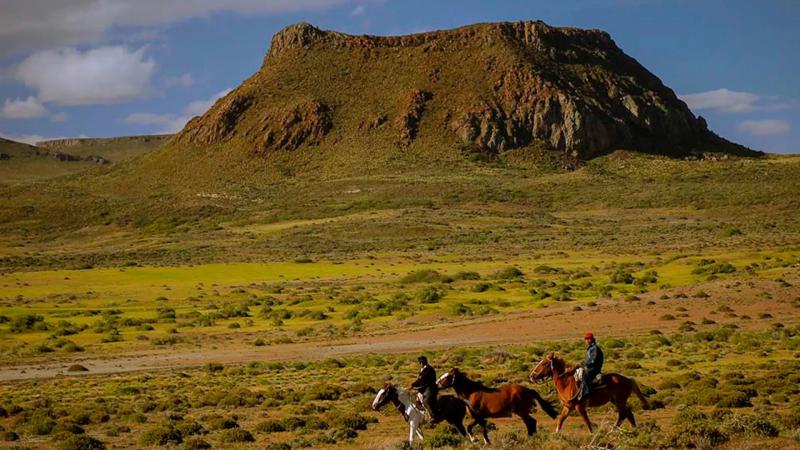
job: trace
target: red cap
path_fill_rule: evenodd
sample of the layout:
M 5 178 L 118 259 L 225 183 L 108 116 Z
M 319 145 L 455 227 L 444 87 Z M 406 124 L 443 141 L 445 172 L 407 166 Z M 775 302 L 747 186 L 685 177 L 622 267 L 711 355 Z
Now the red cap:
M 586 340 L 590 339 L 594 340 L 594 336 L 591 332 L 587 332 L 584 336 L 585 341 Z

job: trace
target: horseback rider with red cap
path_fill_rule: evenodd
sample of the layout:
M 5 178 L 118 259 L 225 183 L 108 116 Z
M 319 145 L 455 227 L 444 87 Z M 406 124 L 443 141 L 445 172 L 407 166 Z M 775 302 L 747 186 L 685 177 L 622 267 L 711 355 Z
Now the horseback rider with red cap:
M 594 336 L 591 332 L 587 332 L 584 336 L 584 340 L 587 344 L 586 359 L 579 367 L 583 367 L 580 390 L 577 396 L 576 400 L 580 401 L 588 398 L 591 394 L 592 382 L 601 372 L 604 360 L 604 356 L 602 350 L 597 344 Z M 563 374 L 562 376 L 573 375 L 577 367 Z

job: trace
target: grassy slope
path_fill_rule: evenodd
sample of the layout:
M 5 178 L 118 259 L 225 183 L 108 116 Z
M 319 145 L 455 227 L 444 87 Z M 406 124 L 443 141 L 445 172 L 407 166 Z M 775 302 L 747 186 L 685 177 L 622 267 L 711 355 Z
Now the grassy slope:
M 148 135 L 146 136 L 129 136 L 109 138 L 92 138 L 70 139 L 47 141 L 38 143 L 41 147 L 55 150 L 81 157 L 100 156 L 106 159 L 112 163 L 116 163 L 131 159 L 155 149 L 162 145 L 170 137 L 166 135 Z
M 10 159 L 0 160 L 0 186 L 21 184 L 33 181 L 39 181 L 81 172 L 95 165 L 87 162 L 65 162 L 59 161 L 48 155 L 37 154 L 37 147 L 0 138 L 0 153 L 10 155 Z
M 84 158 L 90 156 L 102 156 L 113 164 L 131 159 L 158 148 L 166 140 L 166 136 L 135 136 L 131 137 L 91 139 L 71 139 L 41 143 L 41 148 L 6 140 L 0 139 L 0 152 L 11 156 L 10 160 L 0 160 L 0 185 L 23 185 L 30 182 L 48 180 L 68 175 L 86 172 L 95 173 L 105 171 L 109 167 L 100 167 L 95 163 L 87 161 L 60 161 L 43 152 L 51 151 L 64 153 Z
M 603 157 L 574 172 L 546 171 L 494 164 L 452 163 L 362 173 L 344 169 L 337 176 L 305 171 L 289 174 L 274 173 L 282 162 L 240 157 L 218 159 L 169 148 L 149 154 L 133 163 L 123 163 L 106 174 L 40 185 L 36 190 L 9 187 L 0 201 L 6 266 L 117 264 L 129 261 L 167 263 L 210 261 L 291 259 L 300 257 L 337 258 L 381 252 L 415 252 L 478 254 L 490 249 L 492 254 L 529 253 L 576 249 L 628 252 L 696 251 L 705 248 L 777 247 L 798 242 L 796 180 L 800 173 L 800 157 L 772 157 L 759 160 L 687 161 L 625 154 Z M 184 169 L 198 175 L 172 184 L 167 176 Z M 314 150 L 307 149 L 292 155 L 294 159 Z M 39 205 L 34 212 L 24 208 L 27 204 Z M 269 227 L 288 220 L 289 225 Z

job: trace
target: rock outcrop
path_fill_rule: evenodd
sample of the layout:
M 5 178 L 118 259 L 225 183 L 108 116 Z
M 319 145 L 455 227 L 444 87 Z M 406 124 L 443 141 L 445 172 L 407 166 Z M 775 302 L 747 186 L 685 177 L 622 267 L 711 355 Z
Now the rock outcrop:
M 186 145 L 210 145 L 220 143 L 244 147 L 256 153 L 295 150 L 305 146 L 336 145 L 335 135 L 353 140 L 360 138 L 385 139 L 386 151 L 451 142 L 454 151 L 467 147 L 472 151 L 494 153 L 534 145 L 562 152 L 565 157 L 584 160 L 622 148 L 678 156 L 711 151 L 753 156 L 759 153 L 727 141 L 709 131 L 704 118 L 694 116 L 687 106 L 655 76 L 619 48 L 607 33 L 597 30 L 551 27 L 540 21 L 473 25 L 457 29 L 395 37 L 355 36 L 322 30 L 305 23 L 291 25 L 274 36 L 261 70 L 221 100 L 202 117 L 193 119 L 173 141 Z

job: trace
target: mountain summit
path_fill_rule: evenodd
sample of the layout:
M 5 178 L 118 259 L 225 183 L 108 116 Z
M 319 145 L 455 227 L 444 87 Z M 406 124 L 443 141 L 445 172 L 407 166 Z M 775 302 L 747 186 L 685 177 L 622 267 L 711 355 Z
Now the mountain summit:
M 508 150 L 527 147 L 555 151 L 568 160 L 587 159 L 621 149 L 677 156 L 709 151 L 751 156 L 761 154 L 714 135 L 702 117 L 695 117 L 684 102 L 635 59 L 625 54 L 605 31 L 553 27 L 540 21 L 478 24 L 451 30 L 390 37 L 349 35 L 320 29 L 306 23 L 291 25 L 275 35 L 260 70 L 216 104 L 203 116 L 192 119 L 173 141 L 190 146 L 225 143 L 257 154 L 318 146 L 358 146 L 360 141 L 379 151 L 402 151 L 412 146 L 435 148 L 440 151 L 498 154 Z

